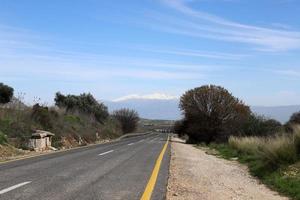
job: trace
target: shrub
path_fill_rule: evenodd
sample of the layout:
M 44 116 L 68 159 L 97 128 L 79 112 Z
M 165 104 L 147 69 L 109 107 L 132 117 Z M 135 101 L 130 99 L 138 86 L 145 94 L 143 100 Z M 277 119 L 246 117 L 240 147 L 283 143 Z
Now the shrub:
M 300 111 L 295 113 L 290 117 L 289 123 L 292 124 L 300 124 Z
M 112 118 L 109 117 L 105 122 L 103 126 L 102 128 L 101 126 L 101 137 L 106 138 L 113 138 L 118 137 L 122 134 L 122 130 L 120 124 L 116 119 Z
M 250 114 L 250 108 L 237 98 L 235 97 L 225 89 L 223 87 L 211 85 L 207 85 L 201 87 L 195 88 L 186 92 L 180 99 L 180 108 L 183 112 L 186 122 L 185 132 L 189 137 L 189 142 L 193 143 L 198 142 L 204 142 L 209 143 L 213 141 L 226 141 L 230 135 L 238 134 L 240 132 L 241 128 L 248 118 Z
M 125 109 L 122 109 L 114 111 L 112 115 L 114 119 L 115 119 L 120 123 L 122 131 L 124 134 L 127 133 L 134 132 L 136 129 L 138 125 L 139 118 L 138 114 L 135 110 Z
M 7 136 L 3 133 L 0 131 L 0 144 L 3 145 L 8 143 Z
M 12 87 L 5 85 L 2 83 L 0 83 L 0 104 L 4 104 L 10 102 L 13 96 L 14 90 Z
M 173 127 L 174 133 L 175 133 L 180 137 L 184 136 L 186 128 L 186 122 L 183 118 L 183 120 L 179 120 L 175 122 Z
M 262 117 L 264 116 L 260 116 L 253 114 L 251 114 L 242 128 L 242 135 L 247 136 L 265 136 L 274 135 L 279 132 L 282 131 L 283 127 L 280 122 L 277 121 L 273 119 L 269 119 Z
M 38 105 L 40 104 L 35 104 L 32 109 L 32 113 L 31 116 L 33 120 L 42 126 L 42 128 L 50 130 L 53 126 L 54 120 L 56 120 L 57 117 L 58 119 L 58 114 L 53 110 L 49 111 L 48 107 L 42 106 Z

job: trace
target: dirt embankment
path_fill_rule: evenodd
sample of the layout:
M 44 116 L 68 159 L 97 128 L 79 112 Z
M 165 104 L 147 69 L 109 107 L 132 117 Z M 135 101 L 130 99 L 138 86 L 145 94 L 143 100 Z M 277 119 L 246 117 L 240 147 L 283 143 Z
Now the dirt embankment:
M 288 198 L 280 196 L 275 192 L 272 191 L 258 181 L 249 174 L 247 167 L 240 164 L 238 162 L 225 160 L 205 153 L 205 151 L 196 148 L 191 145 L 184 144 L 181 140 L 172 138 L 173 142 L 171 143 L 172 159 L 171 157 L 170 174 L 168 188 L 167 200 L 235 200 L 287 200 Z

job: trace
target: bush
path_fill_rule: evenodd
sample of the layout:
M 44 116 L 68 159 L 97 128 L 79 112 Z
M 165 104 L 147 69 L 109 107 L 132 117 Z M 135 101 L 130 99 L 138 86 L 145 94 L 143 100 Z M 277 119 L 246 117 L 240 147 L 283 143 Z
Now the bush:
M 189 136 L 189 142 L 193 143 L 204 142 L 209 143 L 215 141 L 227 141 L 229 136 L 237 134 L 241 132 L 241 128 L 247 120 L 250 114 L 250 108 L 237 98 L 236 98 L 223 87 L 211 85 L 207 85 L 201 87 L 195 88 L 186 92 L 180 99 L 180 108 L 183 112 L 186 125 L 184 132 Z
M 187 128 L 186 126 L 186 122 L 183 118 L 183 120 L 179 120 L 175 122 L 173 127 L 174 133 L 175 133 L 180 137 L 184 136 L 186 128 Z
M 114 111 L 112 115 L 114 119 L 115 119 L 120 123 L 122 131 L 125 135 L 125 133 L 130 133 L 135 131 L 138 125 L 139 118 L 138 114 L 135 110 L 125 109 L 122 109 Z
M 109 117 L 105 122 L 102 128 L 101 129 L 101 137 L 103 137 L 103 139 L 107 139 L 114 138 L 118 137 L 122 135 L 122 130 L 120 124 L 116 119 L 112 118 Z
M 8 143 L 8 140 L 6 135 L 0 131 L 0 144 L 3 145 Z
M 40 104 L 35 104 L 32 109 L 32 113 L 31 116 L 34 121 L 38 123 L 42 126 L 41 128 L 49 130 L 50 129 L 53 127 L 54 119 L 55 121 L 57 117 L 58 119 L 58 114 L 54 111 L 49 111 L 48 107 L 42 106 L 38 105 Z
M 10 102 L 13 96 L 14 90 L 12 87 L 5 85 L 2 83 L 0 83 L 0 104 L 4 104 Z
M 293 114 L 290 118 L 289 123 L 295 125 L 295 124 L 299 124 L 300 126 L 300 112 L 297 112 Z
M 262 116 L 258 116 L 253 114 L 251 114 L 242 128 L 242 135 L 247 136 L 265 136 L 274 135 L 277 133 L 282 131 L 283 129 L 283 127 L 280 122 L 277 121 L 273 119 L 267 119 Z

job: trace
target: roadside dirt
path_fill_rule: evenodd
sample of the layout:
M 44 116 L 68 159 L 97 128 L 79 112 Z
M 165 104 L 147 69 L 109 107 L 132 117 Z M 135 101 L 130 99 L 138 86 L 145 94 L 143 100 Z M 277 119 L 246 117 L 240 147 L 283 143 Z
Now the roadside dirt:
M 247 167 L 242 165 L 235 161 L 230 161 L 215 157 L 215 156 L 206 154 L 204 150 L 198 149 L 190 145 L 184 144 L 182 140 L 173 137 L 171 145 L 171 154 L 170 174 L 168 186 L 167 200 L 246 200 L 287 200 L 288 198 L 280 196 L 275 192 L 272 191 L 249 174 Z

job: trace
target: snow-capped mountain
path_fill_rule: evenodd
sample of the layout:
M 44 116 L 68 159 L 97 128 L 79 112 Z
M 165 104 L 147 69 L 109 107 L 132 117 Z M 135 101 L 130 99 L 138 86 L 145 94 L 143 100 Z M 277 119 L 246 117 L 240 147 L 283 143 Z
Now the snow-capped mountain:
M 178 106 L 179 104 L 179 98 L 173 96 L 160 93 L 153 93 L 155 94 L 143 95 L 130 95 L 119 98 L 112 101 L 106 101 L 105 103 L 108 107 L 110 112 L 117 109 L 124 108 L 128 108 L 136 110 L 142 118 L 153 119 L 159 119 L 176 120 L 181 118 L 181 113 Z M 251 106 L 251 110 L 255 113 L 266 117 L 275 119 L 283 123 L 287 122 L 292 114 L 296 112 L 300 111 L 300 105 L 293 105 L 289 106 Z

